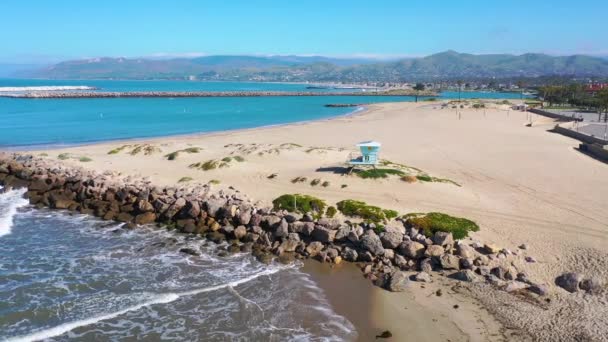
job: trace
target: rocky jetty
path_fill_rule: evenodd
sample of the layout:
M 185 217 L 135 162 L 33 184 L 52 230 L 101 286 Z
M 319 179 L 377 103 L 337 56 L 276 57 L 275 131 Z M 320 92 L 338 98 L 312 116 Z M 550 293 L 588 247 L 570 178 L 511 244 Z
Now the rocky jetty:
M 347 92 L 346 91 L 336 92 L 297 92 L 275 91 L 215 91 L 211 92 L 205 91 L 141 91 L 123 92 L 89 91 L 34 91 L 11 93 L 0 93 L 0 97 L 25 98 L 129 98 L 152 97 L 168 97 L 172 98 L 181 97 L 270 97 L 293 96 L 385 96 L 389 97 L 393 96 L 437 96 L 437 94 L 431 92 L 420 94 L 412 90 L 389 91 Z
M 358 107 L 366 105 L 367 104 L 360 103 L 362 104 L 350 104 L 346 103 L 348 104 L 329 104 L 323 105 L 326 107 L 331 108 L 335 108 L 352 107 Z
M 431 237 L 421 234 L 421 230 L 399 219 L 391 221 L 384 227 L 347 220 L 314 217 L 309 214 L 296 214 L 258 206 L 237 190 L 213 191 L 209 185 L 198 185 L 187 188 L 175 187 L 156 187 L 148 181 L 121 177 L 111 172 L 102 173 L 64 166 L 56 162 L 17 154 L 0 154 L 0 184 L 4 185 L 4 192 L 14 188 L 27 188 L 26 196 L 32 205 L 93 215 L 103 219 L 125 223 L 124 228 L 135 229 L 140 225 L 159 224 L 186 234 L 199 234 L 216 243 L 229 243 L 228 252 L 250 252 L 261 262 L 270 262 L 275 258 L 282 262 L 289 262 L 295 258 L 313 258 L 323 262 L 339 264 L 344 261 L 361 263 L 363 273 L 375 284 L 392 291 L 404 291 L 413 282 L 429 282 L 438 274 L 466 282 L 487 283 L 508 292 L 526 291 L 535 295 L 547 295 L 548 286 L 530 281 L 525 272 L 516 268 L 513 259 L 522 258 L 521 251 L 512 251 L 490 244 L 468 241 L 455 241 L 451 233 L 437 232 Z M 578 288 L 593 291 L 599 287 L 594 281 L 584 281 L 581 276 L 569 276 L 559 280 L 559 285 L 572 291 Z M 200 251 L 193 248 L 181 251 L 188 255 L 199 255 Z

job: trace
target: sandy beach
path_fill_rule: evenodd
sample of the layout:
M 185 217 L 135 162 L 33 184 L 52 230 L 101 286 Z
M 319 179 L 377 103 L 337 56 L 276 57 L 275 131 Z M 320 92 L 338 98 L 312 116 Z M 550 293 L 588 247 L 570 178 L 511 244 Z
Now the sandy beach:
M 334 271 L 337 283 L 331 284 L 325 271 L 307 265 L 339 311 L 365 328 L 362 340 L 383 329 L 391 330 L 396 340 L 416 336 L 416 340 L 540 340 L 605 339 L 608 333 L 608 301 L 605 295 L 570 294 L 554 285 L 555 277 L 565 272 L 574 271 L 606 280 L 608 276 L 608 254 L 605 249 L 608 237 L 608 166 L 575 150 L 578 141 L 548 132 L 555 124 L 551 119 L 531 115 L 532 127 L 527 127 L 529 113 L 509 110 L 508 106 L 486 100 L 486 109 L 442 107 L 440 102 L 374 104 L 354 115 L 313 122 L 202 135 L 124 141 L 31 152 L 36 155 L 95 170 L 110 170 L 137 177 L 146 177 L 155 185 L 211 183 L 218 189 L 231 186 L 266 205 L 281 194 L 294 193 L 314 195 L 332 204 L 345 199 L 355 199 L 402 213 L 438 211 L 469 218 L 477 222 L 482 229 L 471 238 L 513 250 L 525 243 L 528 247 L 516 262 L 533 280 L 550 285 L 550 301 L 539 302 L 477 284 L 464 285 L 435 275 L 432 283 L 407 293 L 390 293 L 370 286 L 356 270 Z M 345 162 L 357 142 L 373 139 L 382 143 L 381 157 L 389 163 L 444 181 L 407 183 L 397 177 L 375 180 L 345 174 Z M 352 289 L 362 289 L 371 296 L 369 316 L 352 318 L 342 312 L 349 310 L 336 289 L 337 284 Z M 412 320 L 421 331 L 418 336 L 399 321 Z M 441 297 L 435 296 L 433 290 L 440 287 L 451 290 Z M 526 263 L 523 256 L 531 257 L 538 262 Z M 310 185 L 318 178 L 318 185 Z

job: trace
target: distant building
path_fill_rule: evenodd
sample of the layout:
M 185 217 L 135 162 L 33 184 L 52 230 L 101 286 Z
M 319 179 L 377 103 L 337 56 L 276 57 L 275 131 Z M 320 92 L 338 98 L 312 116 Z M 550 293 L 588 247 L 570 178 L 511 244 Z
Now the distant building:
M 603 89 L 608 89 L 608 83 L 593 83 L 595 84 L 591 84 L 587 85 L 586 89 L 585 89 L 587 93 L 594 94 Z

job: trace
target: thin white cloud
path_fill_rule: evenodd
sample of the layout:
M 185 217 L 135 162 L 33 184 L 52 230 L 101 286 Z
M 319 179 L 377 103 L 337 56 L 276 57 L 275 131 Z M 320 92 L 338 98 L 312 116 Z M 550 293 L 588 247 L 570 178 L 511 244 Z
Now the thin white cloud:
M 200 52 L 158 52 L 148 55 L 142 57 L 164 58 L 192 58 L 206 56 L 210 55 L 208 53 Z

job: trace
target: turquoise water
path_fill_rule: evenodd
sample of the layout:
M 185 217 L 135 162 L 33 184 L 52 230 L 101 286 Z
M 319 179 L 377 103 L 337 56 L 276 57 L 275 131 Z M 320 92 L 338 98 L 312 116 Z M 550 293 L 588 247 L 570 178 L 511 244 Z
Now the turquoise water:
M 317 97 L 258 97 L 236 98 L 153 98 L 65 99 L 32 99 L 0 98 L 0 147 L 17 147 L 37 145 L 70 145 L 98 141 L 161 136 L 239 129 L 281 124 L 327 118 L 353 112 L 354 108 L 328 108 L 323 106 L 329 103 L 370 103 L 404 101 L 413 101 L 414 97 L 384 97 L 321 96 Z M 212 91 L 247 90 L 306 91 L 306 84 L 214 82 L 166 81 L 118 81 L 96 80 L 74 81 L 42 80 L 22 80 L 6 79 L 0 81 L 0 87 L 65 86 L 92 86 L 104 91 L 187 91 L 191 90 Z M 462 92 L 462 98 L 519 98 L 519 94 Z M 458 98 L 458 92 L 446 92 L 441 94 L 441 98 Z

